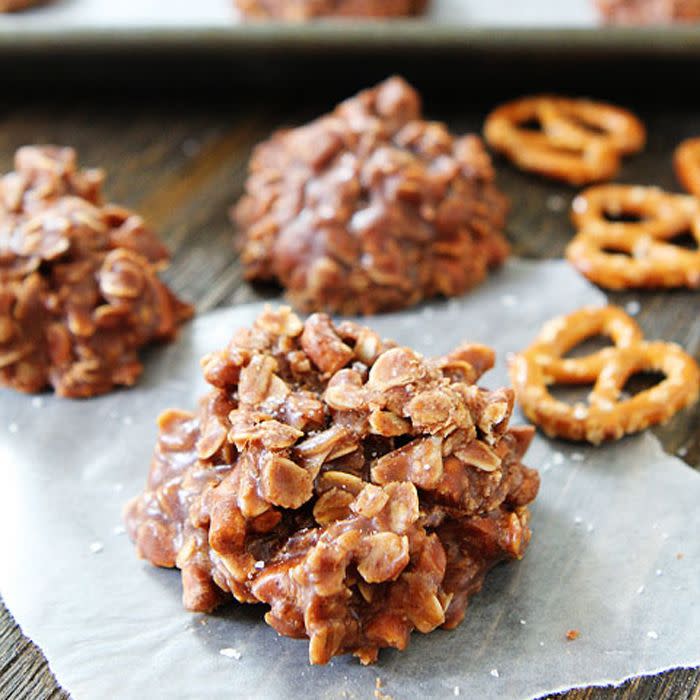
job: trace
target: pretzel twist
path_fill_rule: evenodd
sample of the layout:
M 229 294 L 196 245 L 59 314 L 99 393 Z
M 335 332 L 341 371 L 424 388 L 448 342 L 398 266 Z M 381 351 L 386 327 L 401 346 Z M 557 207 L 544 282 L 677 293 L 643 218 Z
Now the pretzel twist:
M 547 323 L 531 346 L 511 360 L 509 369 L 514 388 L 526 416 L 549 436 L 598 444 L 605 440 L 618 439 L 627 434 L 640 431 L 651 425 L 665 422 L 677 412 L 697 400 L 700 387 L 700 370 L 696 362 L 676 344 L 656 341 L 646 342 L 638 325 L 618 307 L 585 307 L 566 316 L 555 318 Z M 594 384 L 586 403 L 569 404 L 554 398 L 548 388 L 554 384 Z M 620 398 L 625 384 L 635 372 L 661 372 L 666 378 L 656 385 L 629 398 Z M 609 335 L 614 345 L 582 358 L 563 358 L 565 354 L 583 341 L 598 334 Z
M 700 136 L 683 141 L 676 149 L 674 155 L 674 166 L 677 178 L 685 189 L 696 197 L 700 197 Z
M 572 99 L 547 96 L 538 96 L 519 99 L 499 106 L 487 118 L 484 129 L 486 140 L 494 149 L 503 153 L 520 168 L 576 185 L 613 178 L 619 167 L 621 155 L 634 152 L 642 148 L 646 137 L 643 124 L 630 112 L 608 104 L 582 99 Z M 524 125 L 535 120 L 541 127 L 541 131 L 528 130 Z
M 688 232 L 700 243 L 700 202 L 692 196 L 669 194 L 657 188 L 611 184 L 591 187 L 574 199 L 572 218 L 579 232 L 568 245 L 566 255 L 568 261 L 590 280 L 606 289 L 700 287 L 700 250 L 686 249 L 672 243 L 671 239 Z M 639 221 L 611 221 L 608 216 L 635 216 Z

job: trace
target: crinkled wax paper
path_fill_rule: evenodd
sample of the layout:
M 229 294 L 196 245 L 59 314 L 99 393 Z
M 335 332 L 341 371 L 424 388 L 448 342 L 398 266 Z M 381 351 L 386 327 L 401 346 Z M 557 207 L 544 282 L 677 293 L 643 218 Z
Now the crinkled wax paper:
M 141 27 L 146 28 L 229 28 L 237 17 L 231 0 L 146 0 L 63 0 L 15 17 L 0 17 L 0 28 L 7 26 L 21 29 L 29 27 L 46 29 L 48 19 L 50 27 L 81 28 Z M 482 26 L 520 27 L 539 26 L 560 26 L 581 27 L 597 24 L 597 16 L 590 0 L 568 0 L 562 3 L 551 0 L 432 0 L 426 16 L 415 21 L 455 22 L 477 27 Z
M 700 477 L 680 461 L 665 454 L 650 432 L 596 449 L 537 438 L 525 461 L 541 470 L 543 488 L 532 510 L 533 540 L 523 561 L 496 567 L 457 630 L 414 635 L 407 652 L 383 651 L 377 666 L 363 667 L 349 656 L 322 667 L 307 666 L 307 642 L 278 637 L 263 621 L 263 606 L 230 605 L 211 617 L 187 612 L 181 608 L 179 572 L 154 568 L 138 559 L 121 526 L 121 507 L 144 483 L 154 442 L 156 416 L 168 406 L 191 408 L 203 388 L 198 361 L 201 355 L 226 343 L 235 327 L 250 323 L 260 309 L 259 305 L 221 310 L 195 319 L 176 344 L 150 352 L 142 382 L 135 388 L 88 401 L 59 400 L 50 395 L 31 397 L 0 390 L 0 591 L 25 632 L 44 650 L 60 682 L 79 699 L 128 698 L 372 698 L 377 677 L 382 679 L 382 691 L 399 700 L 425 697 L 525 698 L 578 685 L 616 683 L 632 675 L 700 664 Z M 602 303 L 604 298 L 563 263 L 512 262 L 467 297 L 368 320 L 379 332 L 427 353 L 442 353 L 464 339 L 488 343 L 498 349 L 498 366 L 482 382 L 491 387 L 506 383 L 505 355 L 527 345 L 545 319 L 589 303 Z M 581 632 L 575 642 L 565 639 L 570 628 Z

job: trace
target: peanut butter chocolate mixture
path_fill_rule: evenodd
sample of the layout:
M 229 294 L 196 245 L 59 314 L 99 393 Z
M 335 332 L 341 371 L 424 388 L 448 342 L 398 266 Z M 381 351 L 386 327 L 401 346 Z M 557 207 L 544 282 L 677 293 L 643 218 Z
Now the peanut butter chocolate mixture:
M 297 21 L 326 16 L 381 18 L 415 15 L 424 13 L 429 0 L 234 0 L 234 6 L 247 18 L 265 18 Z
M 102 171 L 77 169 L 75 152 L 69 148 L 31 146 L 17 150 L 14 171 L 0 178 L 0 384 L 24 392 L 38 392 L 51 385 L 61 397 L 87 397 L 105 393 L 117 385 L 133 385 L 143 369 L 136 350 L 152 341 L 173 339 L 179 323 L 191 315 L 191 307 L 179 301 L 156 275 L 167 263 L 168 251 L 140 217 L 125 209 L 101 202 Z
M 255 148 L 245 193 L 233 213 L 243 235 L 242 259 L 248 280 L 276 280 L 286 289 L 289 300 L 301 310 L 367 314 L 410 306 L 427 297 L 459 295 L 483 281 L 489 269 L 502 263 L 510 251 L 502 233 L 508 204 L 494 183 L 494 171 L 479 136 L 452 137 L 444 124 L 422 120 L 419 94 L 403 80 L 395 77 L 342 103 L 334 112 L 302 127 L 275 133 L 270 140 Z
M 310 640 L 310 663 L 323 664 L 336 654 L 353 653 L 365 664 L 376 660 L 381 647 L 405 648 L 413 629 L 426 633 L 440 626 L 452 628 L 462 622 L 469 597 L 480 589 L 486 572 L 498 561 L 521 557 L 530 539 L 527 504 L 538 494 L 539 476 L 520 462 L 534 434 L 531 427 L 509 427 L 514 395 L 510 389 L 487 391 L 475 383 L 494 363 L 494 351 L 480 345 L 463 345 L 447 356 L 432 359 L 380 339 L 372 330 L 349 321 L 334 323 L 324 314 L 314 314 L 304 324 L 287 308 L 265 311 L 250 328 L 237 331 L 227 348 L 202 358 L 203 375 L 212 387 L 195 413 L 169 409 L 159 419 L 160 432 L 145 492 L 126 507 L 126 522 L 139 554 L 156 565 L 181 568 L 184 606 L 193 611 L 210 611 L 229 599 L 270 605 L 265 620 L 281 634 Z

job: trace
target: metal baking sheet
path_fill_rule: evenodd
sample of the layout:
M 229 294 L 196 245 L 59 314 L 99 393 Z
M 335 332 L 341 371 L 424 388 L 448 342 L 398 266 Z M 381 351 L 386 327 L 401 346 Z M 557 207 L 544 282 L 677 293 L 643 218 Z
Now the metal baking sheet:
M 700 475 L 664 451 L 650 432 L 596 448 L 536 438 L 525 462 L 541 469 L 542 489 L 532 508 L 533 539 L 523 561 L 496 567 L 470 605 L 465 621 L 457 630 L 414 635 L 407 652 L 383 651 L 377 666 L 363 667 L 352 657 L 342 657 L 323 667 L 308 667 L 307 642 L 280 637 L 263 622 L 263 606 L 228 605 L 215 615 L 190 614 L 181 608 L 179 572 L 154 568 L 138 560 L 121 524 L 121 506 L 144 485 L 156 434 L 155 417 L 166 407 L 192 408 L 204 388 L 198 358 L 226 344 L 235 328 L 251 323 L 261 305 L 226 308 L 197 318 L 184 329 L 177 343 L 152 351 L 139 386 L 84 402 L 26 396 L 0 389 L 0 576 L 0 593 L 26 634 L 40 645 L 59 681 L 78 700 L 149 698 L 371 698 L 379 678 L 382 692 L 398 700 L 463 697 L 506 700 L 528 698 L 581 685 L 618 683 L 631 676 L 700 664 L 700 508 Z M 544 320 L 584 304 L 604 304 L 604 297 L 563 262 L 513 262 L 465 297 L 367 320 L 380 333 L 431 354 L 443 353 L 465 339 L 491 344 L 498 350 L 498 366 L 483 379 L 492 388 L 507 383 L 505 357 L 528 344 Z M 581 632 L 575 642 L 565 639 L 570 628 Z
M 322 50 L 375 49 L 427 49 L 502 52 L 524 51 L 545 54 L 549 52 L 627 53 L 638 52 L 648 55 L 681 56 L 700 56 L 700 26 L 637 28 L 607 28 L 602 32 L 590 0 L 433 0 L 431 10 L 424 17 L 376 22 L 324 20 L 299 24 L 283 24 L 271 22 L 241 23 L 230 0 L 74 0 L 53 0 L 44 5 L 15 15 L 0 16 L 0 52 L 40 55 L 49 50 L 66 52 L 97 49 L 122 52 L 127 48 L 148 49 L 150 53 L 173 50 L 195 53 L 203 49 L 220 52 L 280 49 L 305 53 Z

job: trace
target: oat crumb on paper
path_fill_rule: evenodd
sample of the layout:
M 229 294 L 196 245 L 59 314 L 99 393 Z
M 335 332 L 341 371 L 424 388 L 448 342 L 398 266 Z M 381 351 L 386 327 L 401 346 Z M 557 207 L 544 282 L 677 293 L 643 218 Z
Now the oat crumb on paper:
M 575 452 L 570 455 L 570 459 L 573 461 L 577 462 L 581 462 L 585 461 L 585 456 L 583 453 L 579 452 Z
M 11 433 L 15 434 L 19 432 L 19 427 L 17 423 L 15 422 L 11 422 L 8 426 L 8 431 Z
M 126 533 L 126 529 L 125 527 L 121 525 L 117 525 L 112 529 L 113 534 L 118 536 L 122 535 Z
M 490 671 L 490 675 L 496 678 L 499 678 L 500 675 L 498 669 L 495 668 Z
M 683 552 L 679 552 L 675 554 L 677 560 L 682 560 L 684 557 L 685 556 Z
M 458 686 L 454 686 L 453 691 L 454 696 L 459 696 L 460 694 L 460 687 Z
M 658 633 L 653 630 L 651 630 L 647 632 L 647 637 L 654 640 L 658 639 Z
M 520 622 L 520 624 L 524 626 L 525 625 L 527 624 L 525 619 L 521 619 Z
M 101 542 L 97 541 L 91 543 L 89 547 L 91 553 L 96 554 L 102 552 L 104 548 L 104 546 Z
M 640 595 L 644 592 L 645 588 L 645 586 L 644 585 L 640 585 L 636 592 L 639 596 Z
M 569 641 L 573 641 L 577 639 L 580 635 L 580 631 L 576 629 L 571 629 L 567 631 L 566 635 L 566 639 Z
M 43 406 L 44 402 L 42 398 L 40 397 L 33 397 L 32 402 L 31 402 L 33 407 L 36 408 L 40 408 Z
M 382 690 L 383 682 L 381 678 L 377 677 L 375 682 L 375 686 L 374 695 L 377 700 L 394 700 L 392 696 L 384 693 Z

